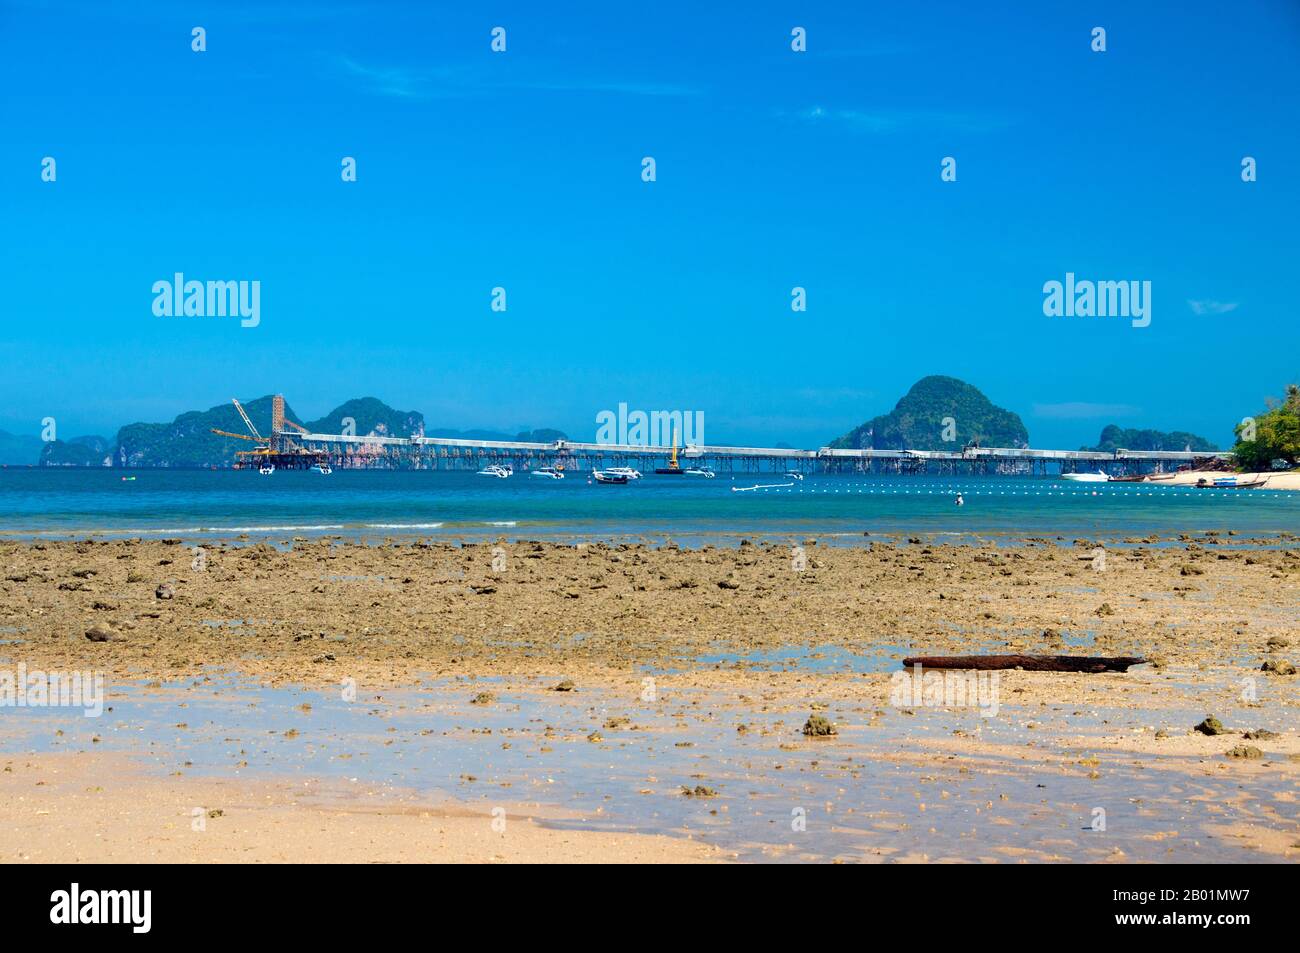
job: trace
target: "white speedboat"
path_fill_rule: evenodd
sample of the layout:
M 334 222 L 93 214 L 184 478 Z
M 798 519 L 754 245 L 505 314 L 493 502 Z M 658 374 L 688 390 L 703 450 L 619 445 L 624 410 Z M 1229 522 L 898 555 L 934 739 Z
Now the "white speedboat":
M 1082 472 L 1078 473 L 1067 473 L 1061 474 L 1061 479 L 1074 482 L 1110 482 L 1110 477 L 1106 474 L 1100 471 L 1093 473 Z
M 714 478 L 717 474 L 710 468 L 706 466 L 702 467 L 687 467 L 684 472 L 686 475 L 701 476 L 710 479 Z
M 318 464 L 314 465 L 310 468 L 310 472 L 317 473 L 324 475 L 329 475 L 333 472 L 331 466 L 327 463 L 323 464 Z
M 802 481 L 804 478 L 804 474 L 798 471 L 786 471 L 784 475 L 786 477 L 798 481 Z
M 513 474 L 513 470 L 508 467 L 492 464 L 477 472 L 477 475 L 481 476 L 499 478 L 508 478 Z
M 631 480 L 635 480 L 643 478 L 641 472 L 631 467 L 618 466 L 620 467 L 608 467 L 604 469 L 603 473 L 616 476 L 624 476 Z
M 262 475 L 270 475 L 275 472 L 275 468 L 273 464 L 265 464 L 260 466 L 258 472 Z
M 545 466 L 532 471 L 532 476 L 546 478 L 556 480 L 564 479 L 564 473 L 555 467 Z

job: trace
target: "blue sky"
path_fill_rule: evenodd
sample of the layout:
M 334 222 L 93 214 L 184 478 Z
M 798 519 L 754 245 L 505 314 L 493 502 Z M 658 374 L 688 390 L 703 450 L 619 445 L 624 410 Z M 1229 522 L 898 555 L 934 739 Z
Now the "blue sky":
M 430 427 L 557 427 L 590 440 L 598 410 L 617 408 L 704 410 L 707 441 L 817 446 L 891 406 L 915 379 L 932 372 L 959 376 L 1023 416 L 1036 447 L 1092 443 L 1103 424 L 1190 430 L 1227 443 L 1234 422 L 1300 376 L 1296 295 L 1300 198 L 1300 3 L 1282 2 L 916 4 L 688 3 L 60 3 L 0 0 L 0 208 L 4 319 L 0 327 L 0 429 L 35 435 L 48 415 L 67 437 L 280 390 L 303 417 L 319 416 L 348 397 L 370 395 L 425 414 Z M 151 284 L 180 270 L 189 278 L 260 280 L 262 323 L 154 316 Z M 1152 323 L 1044 316 L 1042 284 L 1070 271 L 1085 279 L 1152 281 Z M 790 51 L 792 27 L 807 28 L 808 53 Z M 1242 156 L 1258 159 L 1258 182 L 1241 182 Z M 358 182 L 341 182 L 341 157 L 357 158 Z M 807 288 L 808 311 L 790 311 L 791 287 Z M 942 157 L 957 158 L 957 182 L 940 182 Z M 507 52 L 489 50 L 492 27 L 506 27 Z M 508 311 L 489 309 L 492 287 L 506 287 Z M 40 181 L 42 157 L 57 159 L 57 182 Z M 658 181 L 641 181 L 641 157 L 656 158 Z M 1107 52 L 1090 50 L 1092 27 L 1107 29 Z M 191 51 L 192 27 L 207 29 L 207 52 Z

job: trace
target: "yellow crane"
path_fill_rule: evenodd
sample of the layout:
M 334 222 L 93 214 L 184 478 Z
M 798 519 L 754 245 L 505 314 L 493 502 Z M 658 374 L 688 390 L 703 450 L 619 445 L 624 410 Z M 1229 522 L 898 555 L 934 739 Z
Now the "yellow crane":
M 249 431 L 252 435 L 230 432 L 215 428 L 210 428 L 212 433 L 222 436 L 257 443 L 257 447 L 250 451 L 238 451 L 236 456 L 255 455 L 266 455 L 272 453 L 269 440 L 263 437 L 254 425 L 243 407 L 237 399 L 232 398 L 232 402 Z
M 263 439 L 240 403 L 237 399 L 232 398 L 232 403 L 238 412 L 255 439 L 259 441 Z
M 273 396 L 271 430 L 269 436 L 263 436 L 253 423 L 242 404 L 232 397 L 232 402 L 249 433 L 238 433 L 210 427 L 210 431 L 216 435 L 250 442 L 256 445 L 252 450 L 235 452 L 237 458 L 272 459 L 277 466 L 281 464 L 303 468 L 310 462 L 327 463 L 328 455 L 321 451 L 308 450 L 296 443 L 289 435 L 290 429 L 304 435 L 311 433 L 307 428 L 286 418 L 284 412 L 284 397 L 278 394 Z M 241 463 L 237 459 L 236 468 Z

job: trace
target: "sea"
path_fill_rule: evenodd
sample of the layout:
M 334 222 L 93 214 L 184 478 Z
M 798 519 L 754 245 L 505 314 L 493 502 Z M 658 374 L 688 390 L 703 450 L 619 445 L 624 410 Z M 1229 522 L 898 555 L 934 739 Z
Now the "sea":
M 463 471 L 336 470 L 327 475 L 305 471 L 280 471 L 266 476 L 253 471 L 2 468 L 0 472 L 0 539 L 159 537 L 240 542 L 323 536 L 382 541 L 389 538 L 642 540 L 688 545 L 706 540 L 738 542 L 742 538 L 818 538 L 828 544 L 855 544 L 874 535 L 908 534 L 973 538 L 1176 536 L 1215 533 L 1267 538 L 1300 532 L 1300 491 L 1203 489 L 1131 483 L 1080 484 L 1049 477 L 993 477 L 849 474 L 809 475 L 799 482 L 774 473 L 720 473 L 714 478 L 647 475 L 626 485 L 599 485 L 579 471 L 555 481 L 520 472 L 505 480 Z

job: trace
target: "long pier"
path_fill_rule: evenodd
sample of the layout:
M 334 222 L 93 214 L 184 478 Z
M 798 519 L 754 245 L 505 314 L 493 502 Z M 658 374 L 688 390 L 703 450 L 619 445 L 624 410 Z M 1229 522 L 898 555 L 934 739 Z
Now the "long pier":
M 861 449 L 802 449 L 704 445 L 683 447 L 677 453 L 687 466 L 708 466 L 718 472 L 783 472 L 964 473 L 1045 475 L 1080 470 L 1100 470 L 1115 476 L 1171 468 L 1227 453 L 1199 453 L 1183 451 L 1079 451 L 1021 448 L 962 447 L 949 451 Z M 489 464 L 509 464 L 520 470 L 550 465 L 582 470 L 611 466 L 632 466 L 645 471 L 664 464 L 671 451 L 670 447 L 590 443 L 566 440 L 535 442 L 313 433 L 284 429 L 273 432 L 270 460 L 280 467 L 308 466 L 322 458 L 339 467 L 406 469 L 478 469 Z

